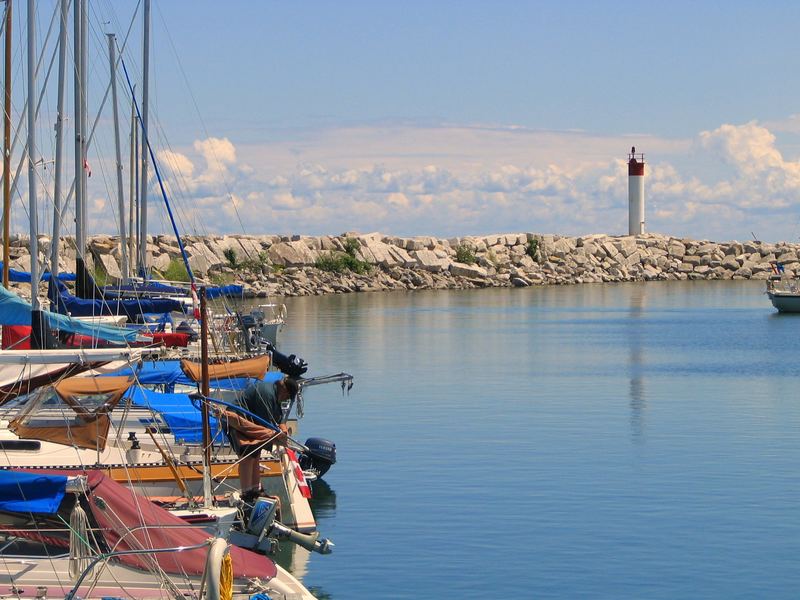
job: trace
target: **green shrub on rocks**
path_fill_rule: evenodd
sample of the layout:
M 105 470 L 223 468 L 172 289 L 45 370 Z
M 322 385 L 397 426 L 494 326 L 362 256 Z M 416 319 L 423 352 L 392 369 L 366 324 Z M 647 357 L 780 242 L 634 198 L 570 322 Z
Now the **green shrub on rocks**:
M 347 255 L 351 257 L 356 258 L 357 253 L 360 248 L 360 244 L 357 238 L 348 237 L 343 241 L 344 250 Z
M 223 254 L 228 263 L 230 267 L 235 269 L 238 264 L 238 258 L 236 250 L 233 248 L 227 248 L 223 250 Z
M 356 258 L 352 254 L 331 251 L 325 254 L 321 254 L 316 260 L 314 265 L 317 269 L 328 272 L 339 273 L 350 271 L 359 274 L 363 274 L 371 271 L 371 266 L 367 263 Z
M 162 272 L 163 279 L 168 281 L 185 282 L 189 282 L 190 280 L 184 261 L 178 258 L 173 258 L 166 269 Z
M 539 247 L 539 240 L 535 238 L 528 241 L 526 248 L 526 254 L 535 261 L 537 258 Z
M 467 264 L 474 264 L 476 260 L 475 250 L 469 245 L 465 244 L 460 244 L 455 248 L 456 254 L 456 262 Z
M 241 261 L 238 265 L 241 269 L 253 272 L 261 272 L 263 268 L 269 266 L 269 260 L 267 252 L 261 251 L 255 258 L 249 257 Z

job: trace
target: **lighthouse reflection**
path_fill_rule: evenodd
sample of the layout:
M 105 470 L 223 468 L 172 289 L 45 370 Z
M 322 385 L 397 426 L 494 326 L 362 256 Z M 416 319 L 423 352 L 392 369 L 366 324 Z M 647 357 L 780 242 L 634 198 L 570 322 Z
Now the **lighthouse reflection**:
M 645 424 L 644 415 L 646 408 L 646 404 L 644 384 L 644 365 L 643 331 L 644 323 L 640 320 L 645 308 L 646 296 L 646 284 L 636 285 L 632 291 L 629 306 L 628 340 L 629 344 L 628 362 L 631 436 L 633 443 L 640 444 L 644 443 Z

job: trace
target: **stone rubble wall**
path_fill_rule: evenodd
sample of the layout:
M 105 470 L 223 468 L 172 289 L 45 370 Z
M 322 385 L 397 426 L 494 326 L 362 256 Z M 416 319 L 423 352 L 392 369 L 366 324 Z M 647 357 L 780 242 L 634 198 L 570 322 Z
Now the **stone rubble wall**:
M 348 233 L 336 236 L 227 235 L 183 238 L 193 272 L 208 281 L 244 283 L 250 296 L 287 296 L 384 290 L 453 289 L 631 281 L 725 279 L 768 279 L 773 261 L 781 262 L 790 274 L 800 272 L 800 244 L 695 240 L 652 234 L 637 236 L 613 236 L 598 234 L 573 237 L 531 233 L 520 233 L 452 238 L 387 236 L 379 233 Z M 367 274 L 325 272 L 313 266 L 320 257 L 344 252 L 348 237 L 357 239 L 356 258 L 373 266 Z M 110 236 L 90 237 L 90 265 L 104 270 L 111 279 L 120 277 L 120 252 L 118 239 Z M 181 255 L 175 238 L 161 234 L 147 240 L 151 266 L 161 272 Z M 12 239 L 11 267 L 29 271 L 28 238 L 19 236 Z M 60 269 L 73 271 L 75 251 L 72 239 L 63 240 Z M 456 261 L 458 247 L 470 249 L 474 254 L 474 264 Z M 49 239 L 42 236 L 39 243 L 42 260 L 49 251 Z M 238 266 L 232 267 L 224 251 L 234 250 Z M 538 247 L 531 257 L 531 241 Z

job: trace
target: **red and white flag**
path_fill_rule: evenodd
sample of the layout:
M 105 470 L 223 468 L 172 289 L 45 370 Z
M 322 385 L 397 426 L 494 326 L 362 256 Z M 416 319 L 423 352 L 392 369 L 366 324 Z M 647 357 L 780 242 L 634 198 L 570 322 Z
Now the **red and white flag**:
M 301 492 L 304 498 L 311 498 L 312 495 L 310 487 L 299 464 L 295 451 L 287 448 L 286 451 L 291 464 Z
M 195 283 L 191 283 L 191 295 L 194 307 L 193 311 L 193 315 L 195 319 L 199 320 L 201 316 L 200 311 L 200 304 L 197 292 Z
M 92 173 L 92 172 L 87 159 L 85 158 L 84 157 L 83 163 L 83 167 L 86 172 L 88 177 L 91 177 Z

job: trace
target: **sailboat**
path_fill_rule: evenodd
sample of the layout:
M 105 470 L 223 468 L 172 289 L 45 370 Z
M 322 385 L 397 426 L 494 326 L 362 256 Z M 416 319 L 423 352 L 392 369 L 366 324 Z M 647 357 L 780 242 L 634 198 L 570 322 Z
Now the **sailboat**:
M 2 471 L 0 475 L 0 595 L 19 598 L 63 597 L 69 599 L 129 598 L 134 599 L 167 598 L 243 599 L 262 594 L 275 600 L 310 600 L 314 598 L 300 582 L 268 558 L 228 544 L 223 538 L 209 538 L 207 532 L 190 525 L 98 472 L 70 475 L 57 472 L 31 473 L 20 471 Z

